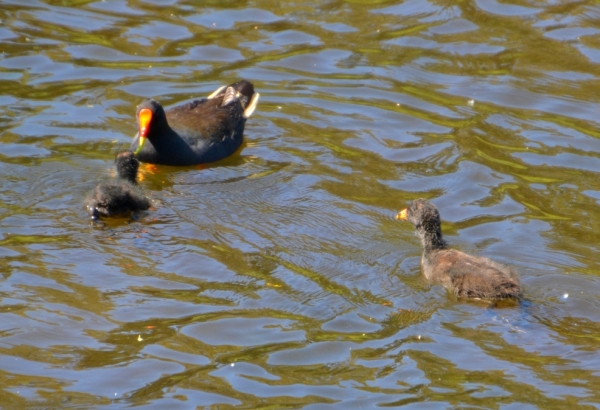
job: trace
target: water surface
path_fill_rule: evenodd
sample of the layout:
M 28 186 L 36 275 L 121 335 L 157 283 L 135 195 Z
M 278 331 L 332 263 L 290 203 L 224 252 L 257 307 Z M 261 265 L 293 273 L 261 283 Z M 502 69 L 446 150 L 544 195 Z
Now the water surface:
M 600 408 L 600 265 L 597 259 L 600 223 L 600 103 L 600 8 L 595 1 L 319 1 L 310 3 L 262 1 L 76 1 L 0 0 L 0 308 L 0 405 L 4 408 L 265 408 L 344 409 L 385 407 L 545 409 Z M 141 184 L 153 201 L 152 211 L 93 225 L 82 201 L 97 182 L 110 176 L 115 153 L 128 147 L 135 130 L 135 106 L 145 97 L 156 97 L 167 107 L 202 96 L 241 78 L 250 79 L 261 94 L 260 106 L 246 125 L 244 148 L 220 163 L 194 167 L 142 166 Z M 420 245 L 411 226 L 392 217 L 412 199 L 427 197 L 439 207 L 448 241 L 458 249 L 511 264 L 521 273 L 527 303 L 504 307 L 454 300 L 439 286 L 430 286 L 419 274 Z

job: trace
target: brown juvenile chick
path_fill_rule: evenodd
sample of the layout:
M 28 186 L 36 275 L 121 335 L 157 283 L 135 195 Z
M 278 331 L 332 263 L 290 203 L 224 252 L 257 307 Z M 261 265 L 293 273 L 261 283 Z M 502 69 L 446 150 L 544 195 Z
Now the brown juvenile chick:
M 411 203 L 409 207 L 399 212 L 395 219 L 402 220 L 407 220 L 415 226 L 424 248 L 421 264 L 423 273 L 427 279 L 433 283 L 440 283 L 458 297 L 492 299 L 514 298 L 520 299 L 522 295 L 518 275 L 513 269 L 495 262 L 487 258 L 472 256 L 456 250 L 450 249 L 442 236 L 440 216 L 436 206 L 424 199 L 417 199 Z

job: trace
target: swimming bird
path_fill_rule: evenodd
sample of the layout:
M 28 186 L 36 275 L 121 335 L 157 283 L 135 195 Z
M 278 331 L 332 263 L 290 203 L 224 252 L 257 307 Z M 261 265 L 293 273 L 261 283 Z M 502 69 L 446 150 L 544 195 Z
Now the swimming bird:
M 135 158 L 133 153 L 129 151 L 124 151 L 117 154 L 115 161 L 117 172 L 117 177 L 111 180 L 100 183 L 86 200 L 86 205 L 89 213 L 92 219 L 97 219 L 101 216 L 111 216 L 125 213 L 132 211 L 147 210 L 150 206 L 150 201 L 139 187 L 136 182 L 139 165 L 139 161 Z
M 157 101 L 150 99 L 143 101 L 137 108 L 138 133 L 132 142 L 131 149 L 140 161 L 158 164 L 184 166 L 218 161 L 234 153 L 242 145 L 245 122 L 255 110 L 260 95 L 254 91 L 253 84 L 245 79 L 227 86 L 221 87 L 205 99 L 197 100 L 165 110 Z
M 399 212 L 395 218 L 399 220 L 407 220 L 414 225 L 421 240 L 424 250 L 421 260 L 421 265 L 424 276 L 433 283 L 438 283 L 443 285 L 457 297 L 491 299 L 515 298 L 520 299 L 522 295 L 519 278 L 517 274 L 512 268 L 502 265 L 487 258 L 473 256 L 449 248 L 442 235 L 439 211 L 433 204 L 424 199 L 417 199 L 411 203 L 409 207 Z

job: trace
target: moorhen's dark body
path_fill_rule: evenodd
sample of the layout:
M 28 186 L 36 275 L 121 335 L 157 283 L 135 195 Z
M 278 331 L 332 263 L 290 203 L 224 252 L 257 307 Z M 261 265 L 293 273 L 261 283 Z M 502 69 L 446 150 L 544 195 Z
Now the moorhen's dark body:
M 100 183 L 94 190 L 91 195 L 86 201 L 86 205 L 92 219 L 97 219 L 101 216 L 111 216 L 126 213 L 132 211 L 147 210 L 150 206 L 150 201 L 137 185 L 136 179 L 139 166 L 139 162 L 131 151 L 125 151 L 117 154 L 115 161 L 117 172 L 117 177 L 112 180 Z
M 254 92 L 254 87 L 250 82 L 242 80 L 226 87 L 221 87 L 207 98 L 180 105 L 165 111 L 157 101 L 150 99 L 143 102 L 138 106 L 136 115 L 139 128 L 138 134 L 132 142 L 131 149 L 140 161 L 158 164 L 184 166 L 218 161 L 232 154 L 239 148 L 243 141 L 244 126 L 247 118 L 254 112 L 260 94 Z
M 400 220 L 407 220 L 414 225 L 424 247 L 424 251 L 421 261 L 422 270 L 426 278 L 434 283 L 440 283 L 459 297 L 488 299 L 521 298 L 521 291 L 519 278 L 514 270 L 486 258 L 472 256 L 456 250 L 449 249 L 442 236 L 440 216 L 436 207 L 425 199 L 417 199 L 411 203 L 409 207 L 399 212 L 396 218 Z

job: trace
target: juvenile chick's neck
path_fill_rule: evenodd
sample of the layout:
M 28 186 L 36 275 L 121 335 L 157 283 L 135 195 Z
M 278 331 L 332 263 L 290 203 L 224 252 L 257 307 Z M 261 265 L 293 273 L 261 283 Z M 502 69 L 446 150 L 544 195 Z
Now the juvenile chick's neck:
M 443 239 L 441 231 L 426 231 L 421 228 L 418 232 L 422 242 L 424 248 L 425 254 L 427 254 L 433 251 L 438 250 L 447 249 L 448 246 L 445 240 Z
M 137 167 L 132 167 L 128 166 L 118 170 L 118 175 L 120 179 L 126 180 L 133 184 L 137 184 Z

